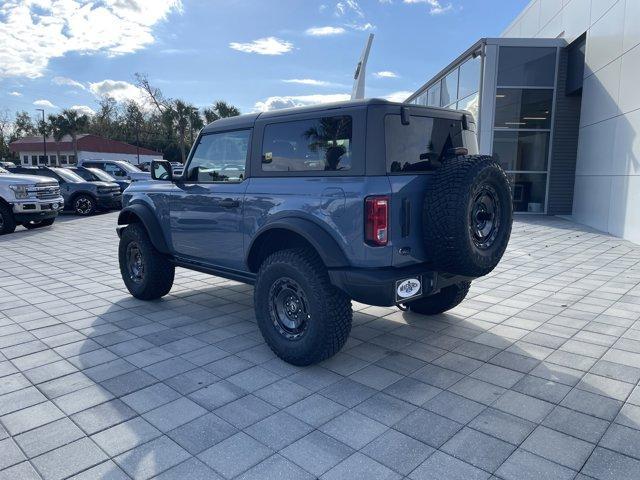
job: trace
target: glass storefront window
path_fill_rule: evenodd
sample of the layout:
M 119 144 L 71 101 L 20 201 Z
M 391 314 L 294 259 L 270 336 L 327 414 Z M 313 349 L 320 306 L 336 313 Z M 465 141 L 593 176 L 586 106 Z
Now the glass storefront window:
M 477 92 L 461 100 L 457 104 L 457 109 L 466 110 L 470 112 L 473 116 L 477 123 L 479 116 L 479 95 Z
M 541 171 L 546 172 L 548 155 L 550 132 L 522 131 L 494 131 L 493 155 L 500 163 L 503 169 L 508 171 L 512 170 L 525 171 Z
M 495 118 L 495 128 L 523 129 L 550 129 L 551 125 L 551 110 L 553 95 L 553 90 L 541 89 L 510 89 L 498 88 L 496 95 Z
M 464 98 L 469 96 L 474 93 L 478 92 L 480 83 L 481 58 L 478 55 L 478 57 L 470 59 L 460 66 L 458 93 L 458 98 Z
M 529 86 L 550 87 L 554 86 L 556 60 L 556 48 L 540 47 L 504 47 L 500 47 L 498 69 L 498 86 Z
M 445 106 L 449 105 L 457 99 L 458 75 L 458 69 L 456 69 L 444 77 L 442 81 L 440 106 Z
M 427 106 L 433 106 L 440 107 L 440 81 L 438 83 L 429 88 L 427 92 Z
M 532 173 L 523 174 L 517 173 L 513 174 L 506 174 L 511 184 L 513 199 L 513 207 L 515 212 L 544 213 L 545 209 L 546 187 L 546 173 Z

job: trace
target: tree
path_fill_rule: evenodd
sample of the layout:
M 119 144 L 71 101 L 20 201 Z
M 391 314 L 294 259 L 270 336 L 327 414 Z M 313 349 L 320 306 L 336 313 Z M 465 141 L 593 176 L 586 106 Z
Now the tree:
M 76 110 L 64 109 L 61 114 L 60 126 L 64 134 L 70 134 L 73 144 L 75 161 L 77 162 L 78 157 L 77 150 L 77 134 L 87 129 L 89 124 L 89 117 L 85 114 L 79 115 Z
M 25 111 L 16 112 L 14 124 L 14 138 L 21 138 L 25 136 L 32 136 L 37 134 L 37 129 L 32 119 L 29 114 Z
M 204 122 L 200 114 L 199 110 L 195 107 L 190 110 L 189 117 L 190 142 L 192 146 L 194 142 L 194 132 L 198 131 L 204 127 Z
M 60 115 L 48 115 L 48 128 L 52 137 L 56 143 L 57 164 L 60 165 L 60 143 L 63 138 L 65 134 L 64 123 L 64 118 Z
M 148 98 L 155 107 L 157 111 L 160 115 L 168 108 L 168 102 L 164 98 L 160 89 L 151 85 L 146 75 L 141 73 L 135 73 L 136 84 L 143 92 Z
M 9 112 L 10 111 L 6 110 L 0 113 L 0 159 L 9 158 L 11 155 L 8 145 L 10 140 L 12 124 L 10 120 Z
M 174 112 L 174 119 L 177 130 L 179 146 L 180 146 L 181 160 L 183 164 L 186 162 L 186 151 L 185 142 L 186 132 L 191 114 L 192 111 L 195 107 L 186 103 L 181 100 L 175 100 L 172 105 L 172 109 Z
M 224 101 L 219 100 L 215 102 L 211 108 L 205 108 L 203 112 L 205 117 L 206 123 L 211 123 L 216 120 L 223 118 L 231 117 L 240 115 L 240 110 L 236 107 Z

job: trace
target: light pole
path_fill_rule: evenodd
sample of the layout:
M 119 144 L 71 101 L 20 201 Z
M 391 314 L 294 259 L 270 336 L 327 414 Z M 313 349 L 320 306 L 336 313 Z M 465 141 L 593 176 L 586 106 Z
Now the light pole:
M 45 110 L 43 109 L 35 109 L 38 111 L 42 112 L 42 124 L 43 144 L 43 148 L 45 160 L 45 164 L 47 164 L 47 160 L 46 141 L 46 136 L 45 115 Z

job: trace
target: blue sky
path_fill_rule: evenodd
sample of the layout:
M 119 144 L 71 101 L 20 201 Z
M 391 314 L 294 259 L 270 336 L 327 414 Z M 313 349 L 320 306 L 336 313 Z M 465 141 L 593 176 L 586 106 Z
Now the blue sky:
M 33 110 L 44 106 L 50 114 L 61 108 L 95 109 L 99 95 L 110 95 L 117 99 L 140 99 L 140 93 L 134 85 L 134 72 L 142 72 L 170 98 L 182 98 L 199 106 L 206 106 L 218 99 L 229 101 L 245 112 L 340 98 L 351 91 L 353 71 L 369 31 L 376 34 L 367 69 L 367 96 L 399 98 L 417 88 L 480 37 L 498 36 L 529 0 L 147 0 L 3 0 L 0 4 L 0 110 Z

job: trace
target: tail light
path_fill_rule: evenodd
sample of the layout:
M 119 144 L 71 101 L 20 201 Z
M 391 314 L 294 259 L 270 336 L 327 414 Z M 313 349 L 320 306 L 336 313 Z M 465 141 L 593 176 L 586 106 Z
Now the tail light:
M 388 210 L 389 198 L 386 196 L 374 196 L 365 198 L 365 239 L 367 243 L 376 246 L 385 246 L 388 242 Z

